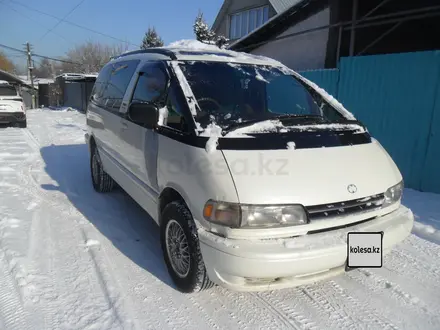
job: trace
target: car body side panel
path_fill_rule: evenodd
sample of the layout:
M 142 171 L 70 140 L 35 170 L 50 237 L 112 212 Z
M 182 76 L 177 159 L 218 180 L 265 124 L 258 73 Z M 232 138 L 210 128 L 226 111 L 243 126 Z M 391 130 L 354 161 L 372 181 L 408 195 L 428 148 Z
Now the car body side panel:
M 210 199 L 220 200 L 237 203 L 238 198 L 233 181 L 223 155 L 221 151 L 217 150 L 212 153 L 207 153 L 204 148 L 199 148 L 187 145 L 160 134 L 158 136 L 159 149 L 158 156 L 158 185 L 160 192 L 168 187 L 172 188 L 181 194 L 188 206 L 194 218 L 200 221 L 204 227 L 210 228 L 210 224 L 203 217 L 203 208 L 205 203 Z

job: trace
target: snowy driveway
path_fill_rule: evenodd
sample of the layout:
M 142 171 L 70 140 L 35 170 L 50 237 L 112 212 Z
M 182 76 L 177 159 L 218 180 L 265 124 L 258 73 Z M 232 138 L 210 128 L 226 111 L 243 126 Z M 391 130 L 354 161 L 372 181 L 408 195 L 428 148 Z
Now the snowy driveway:
M 174 290 L 163 261 L 156 226 L 148 216 L 131 198 L 121 191 L 102 195 L 94 192 L 90 182 L 87 147 L 84 143 L 85 116 L 74 111 L 30 110 L 28 114 L 28 129 L 0 128 L 0 329 L 256 329 L 440 329 L 440 195 L 421 193 L 409 190 L 405 192 L 405 203 L 413 208 L 418 217 L 414 232 L 409 238 L 384 259 L 384 267 L 380 269 L 353 271 L 329 281 L 287 290 L 259 293 L 236 293 L 218 287 L 200 294 L 184 295 Z

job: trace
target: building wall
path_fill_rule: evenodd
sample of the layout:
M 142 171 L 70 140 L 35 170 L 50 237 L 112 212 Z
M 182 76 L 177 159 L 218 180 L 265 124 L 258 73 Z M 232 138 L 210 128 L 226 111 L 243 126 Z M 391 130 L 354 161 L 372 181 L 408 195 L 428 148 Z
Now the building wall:
M 259 47 L 251 51 L 251 53 L 270 57 L 275 59 L 281 62 L 287 66 L 295 70 L 320 69 L 325 67 L 327 45 L 329 34 L 328 28 L 323 30 L 308 33 L 297 36 L 270 42 Z M 291 27 L 277 37 L 306 30 L 320 26 L 326 25 L 330 23 L 330 11 L 328 8 Z
M 269 5 L 269 17 L 273 17 L 276 13 L 271 5 L 270 6 L 269 0 L 234 0 L 229 6 L 226 13 L 215 31 L 218 34 L 225 36 L 229 38 L 229 15 L 244 10 L 262 6 Z
M 32 107 L 32 89 L 23 87 L 21 90 L 21 95 L 23 99 L 24 104 L 26 109 L 31 109 Z M 37 93 L 37 91 L 34 92 Z

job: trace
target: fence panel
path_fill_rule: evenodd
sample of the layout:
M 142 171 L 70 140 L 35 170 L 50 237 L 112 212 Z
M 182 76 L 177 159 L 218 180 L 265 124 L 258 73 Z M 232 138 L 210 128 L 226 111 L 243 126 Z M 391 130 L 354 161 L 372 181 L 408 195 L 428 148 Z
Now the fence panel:
M 422 177 L 421 188 L 424 191 L 428 191 L 440 193 L 440 63 L 440 51 L 436 51 L 436 55 L 438 67 L 439 70 L 437 74 L 438 78 L 436 96 L 434 103 L 432 114 L 431 126 L 428 145 Z
M 434 150 L 438 143 L 430 146 L 429 141 L 432 130 L 438 132 L 439 127 L 431 128 L 433 113 L 438 91 L 439 70 L 440 62 L 436 51 L 422 52 L 354 57 L 341 59 L 338 98 L 357 118 L 366 124 L 372 135 L 378 139 L 388 151 L 399 167 L 404 177 L 406 186 L 416 189 L 423 189 L 422 178 L 426 177 L 439 180 L 438 166 L 434 156 L 438 151 Z M 426 187 L 430 186 L 431 191 L 440 192 L 440 186 L 432 187 L 426 182 Z M 430 173 L 423 173 L 426 168 Z M 438 126 L 438 109 L 436 116 Z
M 336 98 L 338 91 L 339 69 L 326 69 L 324 70 L 319 70 L 303 71 L 299 72 L 301 75 L 315 83 L 328 92 L 328 93 Z

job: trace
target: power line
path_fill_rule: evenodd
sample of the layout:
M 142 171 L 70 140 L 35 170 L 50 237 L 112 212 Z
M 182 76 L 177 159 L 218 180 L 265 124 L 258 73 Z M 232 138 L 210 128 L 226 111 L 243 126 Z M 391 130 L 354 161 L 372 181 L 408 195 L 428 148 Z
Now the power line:
M 63 22 L 94 33 L 121 42 L 132 45 L 138 47 L 140 46 L 138 45 L 121 39 L 92 29 L 78 24 L 67 20 L 64 20 Z M 13 0 L 9 0 L 9 1 L 28 9 L 37 12 L 41 14 L 55 19 L 60 20 L 61 18 L 55 16 L 39 10 L 30 6 L 24 4 L 20 2 Z
M 64 60 L 54 58 L 47 56 L 32 53 L 32 56 L 38 57 L 60 62 L 65 63 L 79 65 L 84 65 L 81 63 Z M 15 51 L 25 54 L 27 54 L 27 52 L 23 50 L 22 50 L 12 47 L 6 45 L 0 44 L 0 47 L 4 47 L 3 48 Z
M 50 29 L 36 20 L 24 14 L 13 7 L 9 4 L 5 2 L 1 2 L 0 0 L 0 4 L 6 5 L 7 7 L 15 12 L 28 19 L 36 23 L 42 27 L 48 30 Z M 50 32 L 57 36 L 61 38 L 65 41 L 69 43 L 69 41 L 65 38 L 59 34 L 53 31 L 48 31 Z
M 65 21 L 66 18 L 82 4 L 85 0 L 82 0 L 74 7 L 61 19 L 50 29 L 40 38 L 40 41 L 49 33 L 51 32 L 64 21 Z

